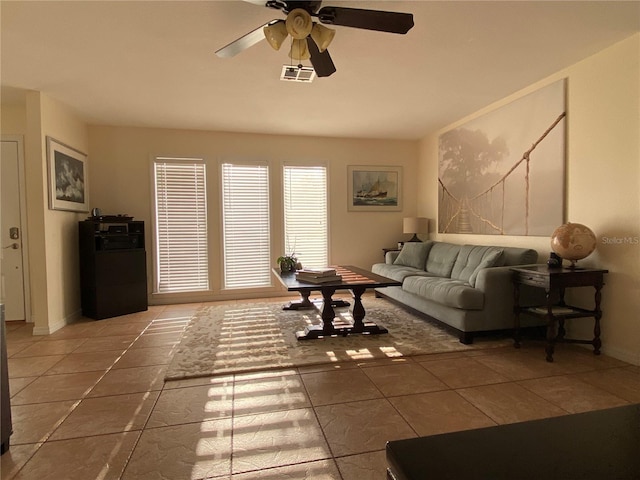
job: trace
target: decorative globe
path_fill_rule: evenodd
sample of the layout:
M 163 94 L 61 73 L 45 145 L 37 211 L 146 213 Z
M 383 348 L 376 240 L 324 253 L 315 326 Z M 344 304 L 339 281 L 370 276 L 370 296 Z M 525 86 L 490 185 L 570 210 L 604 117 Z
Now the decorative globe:
M 551 249 L 557 254 L 564 259 L 570 260 L 573 268 L 577 260 L 583 259 L 590 255 L 596 248 L 596 237 L 593 231 L 585 225 L 577 223 L 567 223 L 555 229 L 551 237 Z

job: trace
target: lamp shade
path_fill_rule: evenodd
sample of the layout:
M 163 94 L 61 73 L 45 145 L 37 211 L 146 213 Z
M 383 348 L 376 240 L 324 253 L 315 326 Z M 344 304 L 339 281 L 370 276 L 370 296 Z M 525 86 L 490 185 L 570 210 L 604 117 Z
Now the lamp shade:
M 429 233 L 428 224 L 428 219 L 423 217 L 405 217 L 403 220 L 403 233 L 411 234 L 422 233 Z
M 422 241 L 417 237 L 417 233 L 429 233 L 428 223 L 428 219 L 423 217 L 405 217 L 403 220 L 403 233 L 408 234 L 413 234 L 413 238 L 409 241 L 414 242 Z
M 279 50 L 282 44 L 287 37 L 288 34 L 285 22 L 281 20 L 273 24 L 265 26 L 263 30 L 265 37 L 267 41 L 274 50 Z
M 302 39 L 293 39 L 290 51 L 290 58 L 297 60 L 306 60 L 310 58 L 310 52 L 309 52 L 306 40 Z
M 335 30 L 328 28 L 316 23 L 314 24 L 311 32 L 311 36 L 314 41 L 318 47 L 320 52 L 324 52 L 328 47 L 333 39 L 335 35 Z

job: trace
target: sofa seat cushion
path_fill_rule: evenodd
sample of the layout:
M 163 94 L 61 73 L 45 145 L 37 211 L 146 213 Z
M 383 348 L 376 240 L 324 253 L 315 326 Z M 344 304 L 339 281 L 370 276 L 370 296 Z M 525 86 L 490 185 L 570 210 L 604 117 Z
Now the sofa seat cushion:
M 429 274 L 423 270 L 408 266 L 383 263 L 379 263 L 372 266 L 372 272 L 379 275 L 401 282 L 403 282 L 406 277 L 411 276 L 429 276 Z
M 429 241 L 425 242 L 409 242 L 405 243 L 397 258 L 395 259 L 394 264 L 412 267 L 418 269 L 425 270 L 426 260 L 433 243 L 434 242 Z
M 475 281 L 480 269 L 485 268 L 499 266 L 503 265 L 504 259 L 503 257 L 504 249 L 500 247 L 488 246 L 463 245 L 460 250 L 451 273 L 451 278 L 469 283 L 471 286 L 475 286 Z
M 460 245 L 453 244 L 442 242 L 435 242 L 431 248 L 426 263 L 426 271 L 440 277 L 450 277 L 454 265 L 461 247 Z
M 418 295 L 428 300 L 450 307 L 468 310 L 482 310 L 484 305 L 484 293 L 481 291 L 460 280 L 454 280 L 446 278 L 417 276 L 410 276 L 405 278 L 402 288 L 404 291 Z

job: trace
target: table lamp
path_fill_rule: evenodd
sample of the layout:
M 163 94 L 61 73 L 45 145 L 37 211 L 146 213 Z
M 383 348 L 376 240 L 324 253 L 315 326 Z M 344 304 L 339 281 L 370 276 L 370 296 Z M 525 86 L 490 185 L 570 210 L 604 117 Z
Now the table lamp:
M 428 219 L 423 217 L 405 217 L 403 220 L 403 233 L 408 234 L 413 234 L 413 236 L 408 242 L 422 242 L 417 235 L 419 233 L 429 233 L 428 223 Z

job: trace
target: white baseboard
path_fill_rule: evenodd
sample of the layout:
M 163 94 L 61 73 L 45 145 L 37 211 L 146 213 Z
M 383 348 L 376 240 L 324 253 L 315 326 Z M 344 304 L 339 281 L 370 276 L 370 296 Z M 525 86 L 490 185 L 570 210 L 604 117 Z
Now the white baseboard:
M 601 348 L 601 353 L 610 357 L 635 365 L 640 365 L 640 353 L 636 352 L 633 352 L 613 347 L 608 347 L 604 344 Z M 593 352 L 593 347 L 588 344 L 580 344 L 579 346 Z
M 35 336 L 44 335 L 48 335 L 56 331 L 65 326 L 66 326 L 66 321 L 65 323 L 63 319 L 57 322 L 43 327 L 39 326 L 34 326 L 32 334 Z
M 62 328 L 68 324 L 72 323 L 80 318 L 82 314 L 81 310 L 77 310 L 69 315 L 44 327 L 39 326 L 35 326 L 32 333 L 35 337 L 35 335 L 49 335 Z
M 634 352 L 629 351 L 613 347 L 614 348 L 603 346 L 601 349 L 602 353 L 608 356 L 618 359 L 634 365 L 640 365 L 640 353 L 636 351 Z

